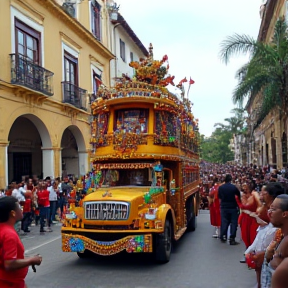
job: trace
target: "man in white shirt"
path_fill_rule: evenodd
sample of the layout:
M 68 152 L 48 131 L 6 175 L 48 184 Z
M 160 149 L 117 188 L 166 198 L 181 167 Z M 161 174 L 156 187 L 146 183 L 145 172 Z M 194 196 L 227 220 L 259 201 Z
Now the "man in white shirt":
M 26 189 L 24 187 L 24 183 L 22 181 L 19 185 L 18 191 L 21 193 L 25 200 L 25 198 Z
M 51 225 L 54 222 L 52 221 L 56 221 L 55 217 L 56 213 L 57 204 L 58 202 L 57 198 L 57 194 L 52 184 L 51 185 L 51 181 L 47 181 L 48 186 L 47 189 L 49 192 L 50 210 L 50 215 L 49 220 Z
M 12 196 L 16 198 L 18 201 L 20 203 L 25 201 L 25 199 L 24 195 L 21 195 L 23 194 L 19 191 L 18 186 L 15 181 L 14 183 L 13 181 L 12 185 L 13 187 Z

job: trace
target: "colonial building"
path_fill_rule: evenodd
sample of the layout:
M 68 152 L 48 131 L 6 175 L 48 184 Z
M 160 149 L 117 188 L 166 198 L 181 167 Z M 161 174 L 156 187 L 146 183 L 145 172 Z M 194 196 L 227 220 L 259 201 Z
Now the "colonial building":
M 261 102 L 261 95 L 259 94 L 249 99 L 246 107 L 249 116 L 247 121 L 248 127 L 248 133 L 246 137 L 246 141 L 243 153 L 246 153 L 247 157 L 247 162 L 260 165 L 265 165 L 269 164 L 281 169 L 282 167 L 287 165 L 287 122 L 284 123 L 280 118 L 279 110 L 273 110 L 263 119 L 259 119 L 259 106 Z M 262 3 L 260 10 L 261 24 L 258 37 L 258 40 L 266 43 L 270 42 L 273 36 L 275 24 L 279 17 L 284 17 L 288 20 L 287 13 L 287 0 L 269 0 Z
M 233 138 L 230 139 L 230 143 L 228 146 L 233 153 L 234 155 L 234 163 L 237 164 L 242 165 L 246 165 L 247 163 L 247 156 L 245 147 L 246 143 L 245 142 L 245 138 L 244 134 L 233 134 Z
M 110 71 L 111 79 L 111 86 L 114 86 L 116 79 L 120 77 L 124 74 L 131 78 L 133 77 L 134 73 L 134 69 L 128 65 L 129 63 L 135 61 L 139 61 L 140 58 L 148 57 L 149 54 L 148 51 L 134 32 L 121 14 L 117 12 L 115 19 L 111 19 L 110 31 L 111 39 L 111 51 L 116 57 L 111 63 L 111 73 Z
M 40 177 L 52 176 L 56 177 L 66 173 L 78 176 L 85 174 L 89 170 L 90 126 L 89 95 L 96 90 L 100 80 L 106 86 L 110 86 L 110 61 L 115 57 L 110 50 L 109 29 L 110 17 L 106 5 L 106 1 L 71 0 L 0 0 L 0 35 L 1 39 L 0 60 L 0 188 L 4 188 L 7 184 L 13 180 L 19 181 L 24 175 L 36 175 Z

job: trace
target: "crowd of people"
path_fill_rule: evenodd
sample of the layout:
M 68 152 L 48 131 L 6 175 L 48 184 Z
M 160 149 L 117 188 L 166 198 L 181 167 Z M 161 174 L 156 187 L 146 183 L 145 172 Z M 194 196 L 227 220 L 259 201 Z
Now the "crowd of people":
M 82 188 L 79 192 L 79 184 L 77 187 L 77 181 L 75 181 L 71 178 L 65 177 L 61 180 L 60 178 L 52 179 L 48 177 L 44 179 L 38 179 L 37 177 L 33 177 L 19 183 L 13 182 L 9 185 L 5 191 L 1 191 L 0 197 L 11 196 L 17 200 L 21 206 L 23 217 L 21 221 L 16 223 L 15 228 L 18 234 L 25 234 L 30 232 L 31 224 L 38 226 L 41 234 L 45 234 L 45 232 L 52 232 L 52 225 L 58 223 L 63 217 L 71 201 L 78 202 L 83 198 L 83 193 Z
M 210 210 L 210 216 L 211 224 L 215 229 L 214 238 L 218 238 L 221 242 L 226 243 L 228 240 L 230 245 L 236 245 L 240 243 L 235 240 L 238 226 L 240 226 L 241 236 L 246 248 L 244 254 L 244 258 L 239 261 L 242 263 L 246 263 L 250 269 L 255 269 L 258 288 L 281 288 L 288 287 L 288 212 L 287 177 L 288 175 L 285 169 L 278 171 L 269 166 L 261 167 L 254 165 L 245 166 L 233 165 L 214 164 L 203 162 L 201 164 L 201 208 Z

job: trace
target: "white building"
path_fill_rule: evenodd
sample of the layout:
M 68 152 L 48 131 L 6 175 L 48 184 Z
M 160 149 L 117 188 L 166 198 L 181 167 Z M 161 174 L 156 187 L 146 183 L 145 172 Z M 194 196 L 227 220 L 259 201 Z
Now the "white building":
M 129 66 L 129 63 L 133 61 L 139 61 L 140 58 L 145 58 L 149 55 L 148 51 L 134 32 L 124 18 L 118 11 L 117 5 L 113 2 L 108 5 L 115 8 L 110 10 L 110 38 L 111 36 L 110 45 L 111 45 L 110 50 L 116 57 L 115 59 L 110 62 L 110 69 L 111 81 L 110 85 L 114 86 L 115 82 L 115 78 L 119 78 L 124 74 L 131 78 L 133 77 L 134 73 L 133 68 Z

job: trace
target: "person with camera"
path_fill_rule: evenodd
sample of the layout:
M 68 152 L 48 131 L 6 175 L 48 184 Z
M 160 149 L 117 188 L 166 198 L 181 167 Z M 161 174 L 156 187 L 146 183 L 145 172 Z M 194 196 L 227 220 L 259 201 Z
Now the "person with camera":
M 42 257 L 38 255 L 31 257 L 24 257 L 24 247 L 17 233 L 14 228 L 15 223 L 22 220 L 22 211 L 16 198 L 11 196 L 8 196 L 0 198 L 0 288 L 25 288 L 25 278 L 28 272 L 29 266 L 40 265 L 42 261 Z

